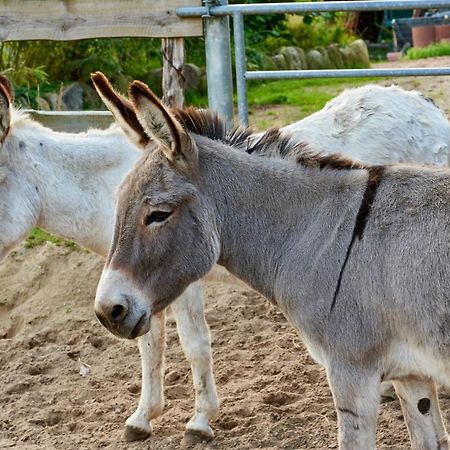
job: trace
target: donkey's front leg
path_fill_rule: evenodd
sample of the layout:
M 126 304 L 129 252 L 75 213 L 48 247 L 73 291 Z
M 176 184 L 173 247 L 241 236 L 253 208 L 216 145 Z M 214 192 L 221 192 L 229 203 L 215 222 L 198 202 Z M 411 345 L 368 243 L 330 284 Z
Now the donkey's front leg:
M 435 383 L 430 379 L 421 379 L 409 377 L 404 379 L 394 381 L 395 388 L 400 400 L 403 412 L 410 436 L 413 450 L 447 450 L 450 448 L 448 438 L 439 407 Z
M 214 379 L 209 329 L 205 319 L 202 286 L 199 282 L 191 285 L 185 293 L 171 305 L 173 314 L 177 324 L 177 328 L 181 344 L 184 352 L 191 365 L 193 379 L 196 396 L 195 409 L 195 415 L 188 423 L 186 427 L 186 435 L 193 439 L 211 440 L 215 435 L 208 422 L 216 418 L 219 408 L 219 402 Z
M 141 357 L 142 371 L 142 383 L 141 394 L 137 410 L 127 419 L 124 435 L 126 441 L 144 440 L 152 434 L 152 427 L 150 420 L 161 415 L 163 411 L 164 403 L 163 385 L 164 363 L 165 337 L 165 311 L 152 316 L 150 330 L 146 335 L 142 336 L 138 339 L 138 344 Z
M 334 400 L 338 418 L 338 434 L 339 450 L 374 450 L 376 443 L 376 425 L 379 402 L 380 382 L 380 377 L 377 371 L 346 364 L 337 363 L 329 366 L 327 373 Z

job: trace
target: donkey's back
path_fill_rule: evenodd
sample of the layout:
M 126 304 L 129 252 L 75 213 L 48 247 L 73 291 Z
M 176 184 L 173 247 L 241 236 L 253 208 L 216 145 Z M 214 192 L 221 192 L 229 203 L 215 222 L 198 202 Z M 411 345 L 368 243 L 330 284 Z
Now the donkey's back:
M 332 100 L 321 110 L 302 120 L 285 127 L 284 130 L 314 149 L 329 153 L 341 153 L 349 157 L 371 164 L 388 164 L 394 162 L 417 162 L 444 166 L 448 164 L 448 157 L 450 150 L 450 125 L 444 114 L 430 99 L 415 91 L 406 91 L 396 86 L 386 87 L 374 85 L 367 85 L 356 89 L 347 90 Z

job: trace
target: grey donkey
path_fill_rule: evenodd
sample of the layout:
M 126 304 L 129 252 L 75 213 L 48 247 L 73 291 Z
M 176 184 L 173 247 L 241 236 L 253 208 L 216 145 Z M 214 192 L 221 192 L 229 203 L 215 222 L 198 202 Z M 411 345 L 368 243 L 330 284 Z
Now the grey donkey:
M 446 169 L 401 165 L 368 167 L 337 156 L 324 156 L 305 148 L 298 150 L 296 161 L 258 157 L 262 154 L 294 153 L 296 144 L 276 130 L 270 130 L 243 152 L 246 130 L 238 130 L 221 136 L 217 131 L 217 118 L 204 112 L 200 118 L 176 116 L 164 106 L 145 84 L 135 80 L 130 87 L 130 98 L 146 135 L 157 143 L 144 150 L 141 158 L 118 189 L 114 236 L 96 294 L 95 311 L 101 323 L 117 336 L 132 338 L 148 333 L 151 317 L 164 309 L 194 281 L 202 277 L 218 262 L 279 307 L 301 336 L 313 358 L 325 367 L 337 411 L 339 448 L 348 450 L 375 449 L 380 383 L 383 379 L 393 381 L 400 400 L 414 449 L 449 449 L 448 439 L 439 408 L 435 381 L 450 386 L 450 302 L 447 295 L 450 287 L 450 172 Z

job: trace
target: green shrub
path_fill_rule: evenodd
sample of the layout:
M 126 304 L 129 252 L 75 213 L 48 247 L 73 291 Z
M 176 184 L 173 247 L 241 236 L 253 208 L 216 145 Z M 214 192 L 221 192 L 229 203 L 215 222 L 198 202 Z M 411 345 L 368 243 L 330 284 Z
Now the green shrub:
M 342 45 L 349 44 L 356 37 L 345 28 L 346 13 L 314 13 L 306 15 L 289 15 L 287 21 L 287 28 L 291 34 L 295 45 L 306 50 L 318 47 L 324 47 L 330 44 L 336 43 Z
M 433 57 L 450 55 L 450 43 L 446 43 L 436 43 L 426 47 L 420 48 L 410 48 L 407 52 L 406 59 L 412 60 Z
M 136 78 L 143 77 L 150 70 L 161 65 L 160 39 L 127 38 L 111 38 L 61 42 L 55 41 L 32 41 L 10 42 L 3 43 L 0 47 L 0 71 L 11 71 L 14 80 L 19 84 L 25 82 L 20 74 L 23 67 L 28 68 L 37 68 L 46 73 L 49 82 L 74 81 L 80 81 L 89 82 L 90 73 L 96 70 L 101 70 L 111 76 L 115 74 L 127 74 Z M 43 79 L 36 79 L 37 83 L 42 83 Z M 31 78 L 24 84 L 30 84 Z

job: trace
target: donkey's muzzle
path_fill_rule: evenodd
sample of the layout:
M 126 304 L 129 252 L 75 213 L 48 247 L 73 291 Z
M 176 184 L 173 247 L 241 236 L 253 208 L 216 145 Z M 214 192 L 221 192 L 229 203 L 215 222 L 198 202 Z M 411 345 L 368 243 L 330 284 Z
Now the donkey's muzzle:
M 133 339 L 149 331 L 150 325 L 150 313 L 144 302 L 139 300 L 140 294 L 123 273 L 106 269 L 102 275 L 97 292 L 95 303 L 95 313 L 100 323 L 116 336 L 123 338 Z
M 148 317 L 146 313 L 138 314 L 129 313 L 130 308 L 129 307 L 130 302 L 126 296 L 122 296 L 120 303 L 114 302 L 107 304 L 102 308 L 96 307 L 95 313 L 97 318 L 101 324 L 118 337 L 132 339 L 147 332 L 149 323 Z
M 129 308 L 129 304 L 128 300 L 126 296 L 122 296 L 119 300 L 115 302 L 105 302 L 105 304 L 96 305 L 95 313 L 98 319 L 103 326 L 109 328 L 109 324 L 114 326 L 114 324 L 119 325 L 126 317 L 128 313 Z

